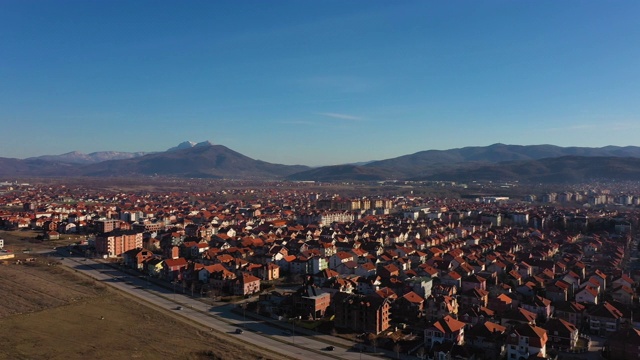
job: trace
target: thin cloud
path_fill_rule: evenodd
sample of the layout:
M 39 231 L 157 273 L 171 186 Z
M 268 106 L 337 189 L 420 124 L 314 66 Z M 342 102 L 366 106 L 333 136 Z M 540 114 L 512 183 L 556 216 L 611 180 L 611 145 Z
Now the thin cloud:
M 585 130 L 589 130 L 598 128 L 598 125 L 594 124 L 578 124 L 576 125 L 571 125 L 563 127 L 556 127 L 548 128 L 547 131 L 553 131 L 551 132 L 562 131 L 572 131 Z
M 292 125 L 315 125 L 315 123 L 309 121 L 301 120 L 292 120 L 290 121 L 282 121 L 278 122 L 281 124 Z
M 346 114 L 337 113 L 333 113 L 329 112 L 330 113 L 319 113 L 319 115 L 320 115 L 336 119 L 346 120 L 357 121 L 362 120 L 362 117 L 355 116 Z
M 610 125 L 610 129 L 616 131 L 628 130 L 632 130 L 640 128 L 640 123 L 636 122 L 630 123 L 632 122 L 627 122 L 629 123 L 614 123 Z

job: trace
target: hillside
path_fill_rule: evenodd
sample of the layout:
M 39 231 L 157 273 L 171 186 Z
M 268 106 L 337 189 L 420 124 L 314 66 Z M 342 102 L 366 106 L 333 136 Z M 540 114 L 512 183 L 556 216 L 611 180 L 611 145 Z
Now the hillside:
M 107 161 L 82 167 L 79 172 L 86 176 L 121 176 L 144 175 L 177 176 L 182 177 L 246 179 L 275 179 L 308 169 L 308 167 L 273 164 L 250 158 L 221 145 L 203 145 L 146 155 L 141 157 L 124 160 Z
M 318 168 L 296 173 L 287 177 L 288 180 L 299 181 L 305 181 L 309 180 L 318 181 L 376 181 L 388 179 L 389 172 L 383 169 L 367 168 L 362 166 L 352 165 L 337 165 Z
M 451 167 L 462 163 L 473 164 L 486 164 L 513 161 L 535 160 L 546 158 L 555 158 L 567 156 L 602 157 L 631 157 L 640 158 L 640 147 L 629 146 L 625 147 L 610 146 L 599 148 L 573 147 L 562 147 L 551 145 L 530 145 L 526 146 L 518 145 L 493 144 L 485 147 L 469 147 L 446 150 L 430 150 L 402 156 L 395 158 L 372 162 L 363 166 L 374 168 L 383 168 L 412 177 L 429 175 L 429 167 Z
M 533 145 L 529 146 L 496 144 L 484 147 L 469 147 L 447 150 L 429 150 L 395 158 L 366 163 L 328 166 L 313 169 L 306 166 L 274 164 L 250 158 L 229 148 L 205 142 L 185 142 L 164 152 L 146 154 L 110 152 L 94 153 L 93 160 L 81 160 L 84 154 L 74 152 L 57 156 L 20 159 L 0 158 L 0 176 L 9 177 L 53 176 L 57 177 L 78 176 L 122 177 L 137 176 L 162 176 L 194 178 L 272 180 L 285 179 L 296 181 L 365 181 L 396 180 L 452 180 L 456 181 L 495 180 L 550 182 L 584 181 L 597 178 L 620 179 L 637 179 L 640 147 L 629 146 L 625 147 L 609 146 L 600 148 L 564 147 L 549 145 Z M 103 161 L 99 159 L 124 156 L 129 158 Z M 88 165 L 81 162 L 93 161 Z
M 640 179 L 640 158 L 565 156 L 556 158 L 549 158 L 537 160 L 521 161 L 478 166 L 469 166 L 424 177 L 416 177 L 411 180 L 447 180 L 464 182 L 485 180 L 496 181 L 513 181 L 547 183 L 572 183 L 599 180 L 613 180 L 624 181 Z

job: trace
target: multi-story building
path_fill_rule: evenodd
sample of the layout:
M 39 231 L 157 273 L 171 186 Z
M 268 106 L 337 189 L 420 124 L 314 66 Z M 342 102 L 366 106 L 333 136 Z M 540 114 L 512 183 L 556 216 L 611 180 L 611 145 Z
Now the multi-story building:
M 324 317 L 325 313 L 331 302 L 331 297 L 329 293 L 315 293 L 316 289 L 312 287 L 308 287 L 307 293 L 303 294 L 299 297 L 293 297 L 294 302 L 294 306 L 296 313 L 302 315 L 304 319 L 311 319 L 315 320 Z
M 335 327 L 344 328 L 359 332 L 369 332 L 374 334 L 378 334 L 389 328 L 390 310 L 390 300 L 374 294 L 370 295 L 359 295 L 339 292 L 334 295 L 332 303 L 335 314 Z
M 95 240 L 95 246 L 97 254 L 101 256 L 115 257 L 119 257 L 125 252 L 134 249 L 141 249 L 143 246 L 143 232 L 127 231 L 125 232 L 111 232 L 98 235 Z
M 95 229 L 97 233 L 108 233 L 114 231 L 114 230 L 119 229 L 119 220 L 108 219 L 106 220 L 98 220 L 94 222 Z

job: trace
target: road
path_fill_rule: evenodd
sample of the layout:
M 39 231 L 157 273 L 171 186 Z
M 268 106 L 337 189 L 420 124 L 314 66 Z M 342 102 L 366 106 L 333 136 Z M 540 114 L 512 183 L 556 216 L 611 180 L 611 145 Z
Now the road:
M 335 346 L 333 351 L 325 350 L 330 344 L 318 340 L 321 336 L 302 336 L 296 332 L 292 335 L 261 321 L 256 321 L 231 312 L 233 304 L 215 307 L 205 304 L 190 297 L 156 285 L 143 279 L 129 275 L 98 261 L 71 257 L 61 257 L 60 262 L 66 266 L 147 302 L 155 307 L 174 312 L 179 315 L 205 326 L 215 331 L 234 336 L 240 340 L 274 352 L 295 358 L 304 359 L 353 359 L 378 360 L 385 357 L 359 352 L 353 347 Z M 246 330 L 241 334 L 236 334 L 237 327 Z

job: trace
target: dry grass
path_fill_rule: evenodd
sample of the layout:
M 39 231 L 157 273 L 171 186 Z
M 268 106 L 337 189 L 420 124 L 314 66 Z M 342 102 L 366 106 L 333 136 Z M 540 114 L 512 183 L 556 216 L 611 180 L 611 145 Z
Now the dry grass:
M 22 250 L 26 249 L 30 249 L 35 251 L 40 250 L 50 250 L 54 247 L 59 246 L 65 246 L 77 242 L 84 237 L 77 235 L 71 235 L 63 234 L 61 240 L 42 240 L 36 239 L 36 237 L 43 234 L 43 231 L 31 230 L 18 230 L 10 231 L 0 230 L 0 238 L 5 239 L 5 249 L 11 250 L 13 252 L 17 253 L 22 253 Z
M 112 291 L 103 285 L 87 280 L 59 267 L 41 265 L 36 266 L 30 265 L 0 265 L 0 341 L 0 359 L 156 359 L 160 358 L 181 359 L 232 359 L 281 358 L 277 356 L 269 356 L 248 348 L 245 344 L 223 334 L 215 334 L 203 328 L 192 325 L 176 315 L 152 309 L 131 298 Z

